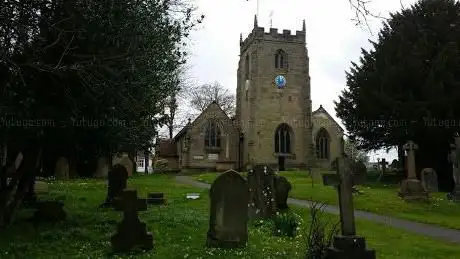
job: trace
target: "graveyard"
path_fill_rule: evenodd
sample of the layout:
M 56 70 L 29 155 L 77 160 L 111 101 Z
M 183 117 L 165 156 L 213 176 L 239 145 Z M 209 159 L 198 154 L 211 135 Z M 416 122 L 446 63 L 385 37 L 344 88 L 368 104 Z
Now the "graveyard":
M 122 218 L 122 212 L 98 207 L 104 201 L 106 193 L 106 184 L 104 180 L 85 179 L 62 181 L 48 180 L 48 193 L 39 194 L 39 199 L 58 200 L 63 202 L 67 217 L 64 221 L 56 223 L 42 223 L 35 225 L 27 221 L 31 213 L 25 209 L 21 211 L 15 224 L 3 232 L 0 241 L 1 258 L 57 258 L 55 256 L 77 258 L 103 258 L 111 255 L 115 257 L 158 258 L 304 258 L 306 249 L 305 233 L 309 225 L 309 209 L 290 206 L 303 220 L 300 226 L 299 234 L 295 237 L 274 236 L 269 222 L 248 222 L 248 236 L 247 245 L 241 248 L 227 249 L 206 247 L 206 234 L 208 230 L 210 203 L 207 190 L 199 189 L 176 183 L 174 176 L 160 175 L 150 176 L 133 176 L 128 181 L 127 187 L 137 190 L 138 197 L 145 198 L 150 191 L 164 192 L 168 204 L 157 206 L 149 206 L 146 211 L 139 212 L 139 219 L 147 224 L 147 230 L 153 234 L 153 250 L 141 252 L 135 250 L 130 252 L 114 254 L 110 244 L 111 237 L 116 231 L 116 227 Z M 366 237 L 366 245 L 375 250 L 378 258 L 455 258 L 460 251 L 458 246 L 426 237 L 413 234 L 366 221 L 358 220 L 356 224 L 358 234 Z M 186 199 L 186 193 L 199 193 L 201 198 L 194 200 Z M 326 214 L 325 220 L 337 221 L 338 217 Z
M 452 202 L 447 199 L 445 193 L 430 193 L 430 199 L 428 203 L 418 202 L 406 202 L 397 195 L 400 187 L 399 184 L 386 184 L 373 181 L 370 181 L 358 186 L 359 194 L 354 194 L 355 209 L 372 212 L 382 215 L 386 215 L 418 222 L 432 224 L 455 229 L 460 229 L 460 220 L 456 215 L 460 215 L 460 205 Z M 320 177 L 315 176 L 311 177 L 307 171 L 286 171 L 279 174 L 286 177 L 292 183 L 293 187 L 289 197 L 305 200 L 319 201 L 333 205 L 337 205 L 337 193 L 332 187 L 323 185 Z M 191 176 L 196 180 L 208 183 L 212 183 L 219 173 L 210 172 Z M 317 174 L 327 173 L 330 171 L 318 170 Z
M 217 259 L 395 259 L 460 259 L 460 96 L 457 89 L 460 84 L 460 0 L 416 0 L 407 8 L 401 1 L 391 8 L 388 1 L 375 1 L 389 7 L 381 16 L 363 0 L 342 1 L 353 13 L 340 17 L 344 10 L 329 4 L 274 1 L 268 22 L 263 11 L 259 14 L 259 1 L 113 1 L 3 0 L 0 9 L 0 206 L 0 259 L 96 258 Z M 370 34 L 354 31 L 359 27 L 365 27 Z M 354 22 L 348 30 L 342 18 Z M 273 12 L 280 13 L 273 25 Z

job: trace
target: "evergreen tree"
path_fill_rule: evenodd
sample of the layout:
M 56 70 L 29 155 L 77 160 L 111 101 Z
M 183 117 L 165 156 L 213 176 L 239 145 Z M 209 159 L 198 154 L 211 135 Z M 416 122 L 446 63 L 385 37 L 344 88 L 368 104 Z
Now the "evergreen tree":
M 451 167 L 448 163 L 447 156 L 454 134 L 460 130 L 460 13 L 460 4 L 453 0 L 422 0 L 409 8 L 393 14 L 383 27 L 376 42 L 372 42 L 373 50 L 363 50 L 359 63 L 353 63 L 347 74 L 347 88 L 342 92 L 336 105 L 337 116 L 342 119 L 351 138 L 359 143 L 359 147 L 368 150 L 392 147 L 400 147 L 408 140 L 412 140 L 419 145 L 416 155 L 418 173 L 423 167 L 434 167 L 438 173 L 444 190 L 452 189 Z

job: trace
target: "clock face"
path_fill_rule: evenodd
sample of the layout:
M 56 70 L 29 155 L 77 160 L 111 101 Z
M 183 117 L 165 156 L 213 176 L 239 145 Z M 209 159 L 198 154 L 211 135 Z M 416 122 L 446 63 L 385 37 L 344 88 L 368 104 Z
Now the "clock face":
M 282 75 L 278 75 L 277 77 L 276 75 L 274 82 L 275 80 L 275 84 L 278 89 L 281 89 L 285 87 L 286 85 L 286 78 Z

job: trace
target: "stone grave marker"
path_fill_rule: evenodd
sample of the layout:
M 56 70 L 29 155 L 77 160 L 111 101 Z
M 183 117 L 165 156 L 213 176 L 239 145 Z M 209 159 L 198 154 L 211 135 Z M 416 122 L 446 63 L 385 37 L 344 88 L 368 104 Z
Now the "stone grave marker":
M 450 152 L 449 159 L 450 163 L 452 163 L 453 174 L 454 184 L 454 188 L 452 192 L 447 195 L 448 199 L 456 202 L 460 202 L 460 160 L 460 136 L 455 136 L 454 139 L 455 143 L 450 145 L 451 149 L 451 154 Z
M 274 170 L 267 166 L 261 165 L 257 165 L 248 171 L 248 177 L 247 175 L 249 190 L 249 215 L 250 219 L 254 219 L 261 218 L 266 219 L 270 218 L 275 215 L 277 210 L 276 208 L 274 180 Z
M 106 157 L 100 157 L 97 161 L 96 170 L 94 174 L 94 177 L 99 178 L 106 178 L 108 175 L 109 168 L 108 165 L 108 161 Z
M 118 224 L 116 233 L 111 238 L 112 249 L 116 252 L 121 252 L 130 250 L 134 248 L 138 248 L 146 250 L 150 250 L 153 249 L 153 234 L 146 231 L 146 224 L 140 221 L 138 217 L 138 211 L 147 211 L 147 203 L 146 199 L 138 199 L 136 190 L 124 190 L 122 194 L 116 199 L 114 204 L 117 211 L 123 211 L 123 220 Z
M 380 170 L 380 174 L 377 180 L 377 181 L 381 181 L 381 180 L 384 176 L 386 172 L 386 168 L 388 164 L 388 163 L 384 157 L 380 162 L 379 160 Z
M 148 193 L 147 203 L 153 205 L 163 205 L 167 202 L 166 201 L 164 197 L 164 193 Z
M 56 179 L 61 180 L 69 179 L 69 163 L 68 159 L 64 157 L 60 157 L 56 163 L 54 175 L 55 175 Z
M 198 193 L 187 193 L 186 195 L 186 199 L 191 199 L 193 200 L 198 199 L 200 198 L 200 194 Z
M 210 193 L 210 198 L 211 199 L 209 229 L 207 235 L 207 241 L 206 243 L 208 247 L 233 248 L 245 246 L 248 238 L 247 228 L 248 216 L 248 187 L 247 183 L 239 173 L 230 169 L 218 177 L 211 186 Z
M 421 176 L 421 180 L 422 184 L 427 191 L 430 192 L 438 192 L 438 184 L 437 175 L 436 171 L 432 168 L 423 168 L 420 175 Z
M 340 214 L 341 235 L 334 235 L 333 246 L 327 249 L 325 257 L 327 259 L 347 258 L 360 259 L 375 259 L 376 257 L 375 251 L 366 249 L 365 238 L 356 235 L 354 212 L 352 186 L 353 188 L 353 177 L 347 160 L 343 158 L 336 158 L 337 170 L 337 174 L 323 174 L 323 181 L 324 185 L 336 186 L 338 193 Z
M 288 180 L 283 176 L 277 176 L 274 178 L 275 194 L 275 198 L 278 211 L 279 210 L 289 209 L 288 208 L 287 201 L 289 192 L 292 188 L 292 186 Z
M 125 167 L 128 174 L 128 176 L 132 176 L 133 172 L 133 166 L 134 164 L 128 156 L 127 154 L 122 154 L 121 157 L 119 156 L 114 157 L 113 161 L 113 165 L 120 164 L 124 166 Z
M 57 201 L 39 201 L 35 204 L 37 209 L 35 212 L 33 217 L 34 221 L 42 222 L 43 221 L 54 222 L 58 221 L 65 220 L 67 215 L 63 208 L 64 206 L 65 205 L 61 202 Z
M 401 197 L 406 200 L 420 200 L 424 201 L 428 200 L 428 194 L 422 184 L 417 178 L 416 173 L 415 156 L 415 152 L 418 148 L 418 145 L 411 141 L 409 141 L 403 146 L 407 153 L 406 164 L 407 175 L 407 179 L 402 181 L 400 190 L 398 194 Z
M 127 185 L 128 174 L 125 167 L 120 164 L 116 164 L 109 172 L 108 179 L 108 189 L 107 196 L 105 202 L 100 206 L 103 207 L 108 207 L 112 206 L 114 199 L 122 194 L 124 189 L 128 186 Z

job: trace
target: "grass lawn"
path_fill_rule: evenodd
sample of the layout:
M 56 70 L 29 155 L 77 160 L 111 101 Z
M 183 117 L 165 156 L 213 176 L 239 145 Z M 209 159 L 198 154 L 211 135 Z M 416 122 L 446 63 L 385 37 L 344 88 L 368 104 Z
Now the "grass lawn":
M 304 235 L 293 238 L 272 236 L 269 227 L 255 227 L 251 225 L 249 229 L 249 240 L 247 248 L 231 250 L 209 249 L 204 246 L 209 219 L 207 191 L 176 184 L 173 178 L 161 175 L 130 178 L 128 186 L 137 188 L 140 196 L 145 196 L 148 191 L 163 191 L 168 201 L 168 206 L 152 206 L 145 212 L 140 213 L 141 220 L 147 223 L 148 229 L 153 232 L 155 243 L 154 251 L 129 255 L 133 258 L 162 258 L 166 259 L 187 258 L 304 258 L 305 246 Z M 97 206 L 105 199 L 105 182 L 97 180 L 77 180 L 66 182 L 54 182 L 50 184 L 50 193 L 40 199 L 49 199 L 64 200 L 69 220 L 55 224 L 43 224 L 35 227 L 24 219 L 31 213 L 25 210 L 21 211 L 15 224 L 9 228 L 0 232 L 0 258 L 107 258 L 110 254 L 110 237 L 115 231 L 117 222 L 121 220 L 121 213 L 106 209 L 98 210 Z M 365 236 L 369 247 L 377 250 L 378 258 L 415 258 L 458 258 L 460 246 L 409 233 L 377 224 L 364 221 L 357 221 L 358 233 Z M 308 226 L 308 209 L 292 208 L 305 220 L 302 226 Z M 195 200 L 184 199 L 186 192 L 202 192 L 202 198 Z M 330 219 L 337 220 L 337 216 L 327 215 Z M 122 257 L 128 258 L 129 254 Z
M 364 193 L 354 196 L 355 209 L 372 212 L 383 215 L 393 216 L 399 218 L 425 223 L 433 224 L 455 229 L 460 229 L 460 204 L 454 203 L 447 200 L 445 193 L 432 193 L 430 202 L 426 204 L 405 202 L 397 196 L 398 185 L 385 185 L 378 183 L 369 183 L 358 188 Z M 337 193 L 333 187 L 323 185 L 321 180 L 317 180 L 312 183 L 312 179 L 307 172 L 281 172 L 280 174 L 288 178 L 293 187 L 290 193 L 290 197 L 301 199 L 320 201 L 329 204 L 337 204 Z M 206 174 L 194 175 L 195 179 L 203 182 L 212 183 L 219 174 L 213 173 L 204 173 Z

